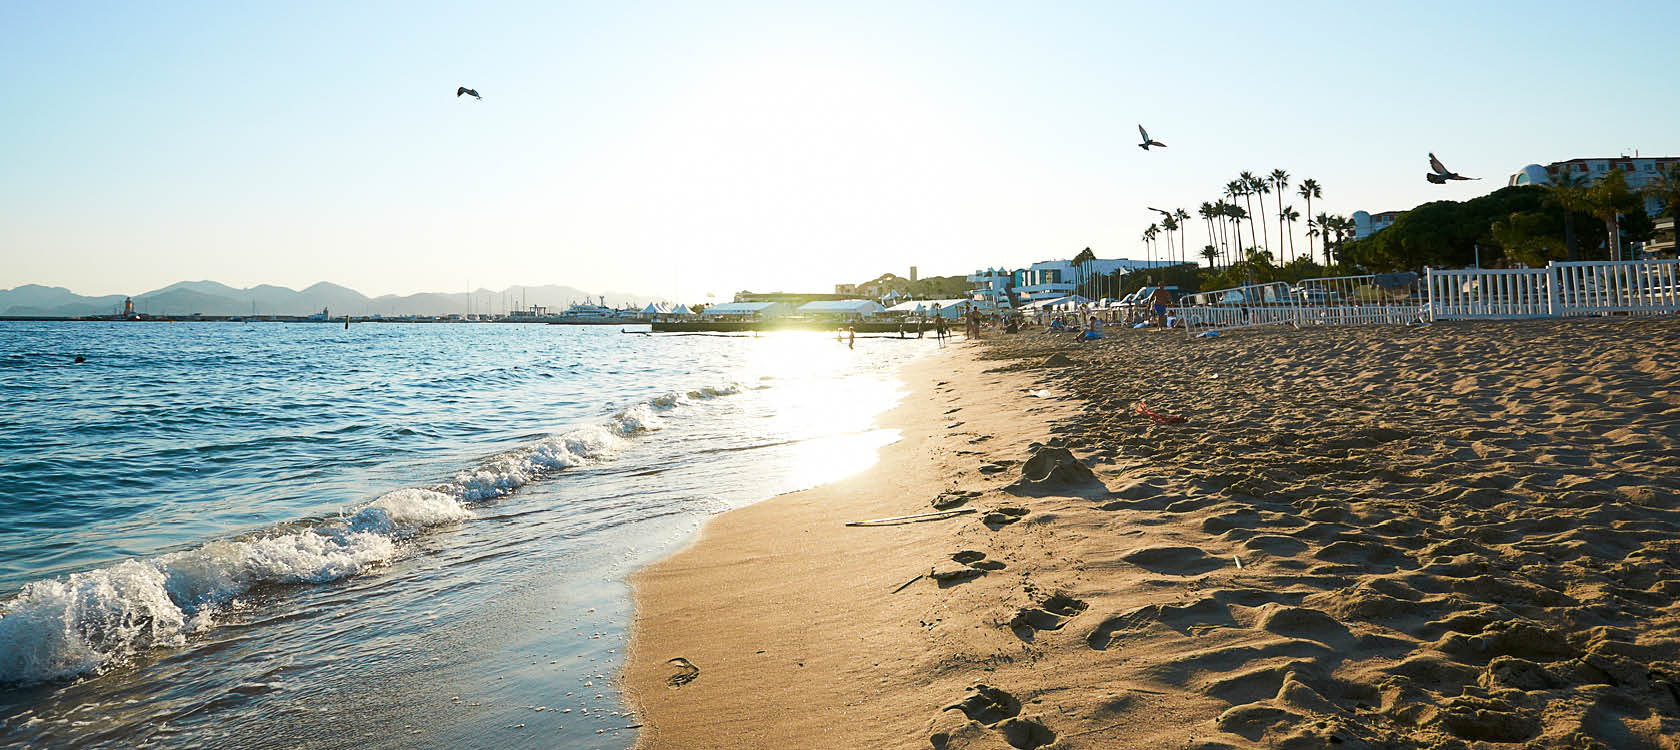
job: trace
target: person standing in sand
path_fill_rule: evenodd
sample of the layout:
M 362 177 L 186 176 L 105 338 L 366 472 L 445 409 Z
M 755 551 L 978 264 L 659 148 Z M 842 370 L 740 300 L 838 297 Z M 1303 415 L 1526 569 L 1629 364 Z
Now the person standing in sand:
M 1171 294 L 1164 285 L 1156 287 L 1151 297 L 1152 312 L 1157 326 L 1165 327 L 1168 307 L 1173 302 Z

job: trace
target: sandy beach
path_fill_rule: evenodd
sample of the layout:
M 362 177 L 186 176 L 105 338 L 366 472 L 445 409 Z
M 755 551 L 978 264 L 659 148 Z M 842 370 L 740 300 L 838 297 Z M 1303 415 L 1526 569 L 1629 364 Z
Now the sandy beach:
M 1038 332 L 961 345 L 904 370 L 911 395 L 882 421 L 903 434 L 867 473 L 716 516 L 691 546 L 635 575 L 636 613 L 623 688 L 644 725 L 638 745 L 651 748 L 830 747 L 979 748 L 1680 748 L 1680 327 L 1665 319 L 1592 320 L 1237 332 L 1212 341 L 1127 329 L 1093 345 Z M 978 512 L 896 525 L 845 527 L 847 521 L 932 512 L 937 506 Z

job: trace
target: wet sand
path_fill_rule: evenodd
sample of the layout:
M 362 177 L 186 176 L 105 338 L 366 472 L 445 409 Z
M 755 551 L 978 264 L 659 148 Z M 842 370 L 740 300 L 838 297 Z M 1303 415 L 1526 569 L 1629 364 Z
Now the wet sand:
M 968 346 L 906 369 L 913 396 L 883 421 L 904 434 L 866 475 L 719 515 L 692 546 L 635 576 L 637 611 L 624 683 L 647 747 L 1222 748 L 1680 748 L 1680 324 L 1624 319 L 1246 332 L 1193 342 L 1171 333 L 1127 330 L 1094 345 L 1036 332 Z M 933 503 L 983 512 L 901 525 L 849 529 L 844 521 L 933 511 Z M 1135 409 L 1139 401 L 1182 424 L 1160 424 Z

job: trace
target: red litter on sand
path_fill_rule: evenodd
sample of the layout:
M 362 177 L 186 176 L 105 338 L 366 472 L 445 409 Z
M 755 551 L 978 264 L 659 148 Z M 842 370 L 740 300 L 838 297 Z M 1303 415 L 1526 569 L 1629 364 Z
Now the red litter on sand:
M 1165 415 L 1151 409 L 1141 401 L 1136 404 L 1136 411 L 1141 414 L 1149 418 L 1156 423 L 1165 425 L 1170 424 L 1181 424 L 1188 421 L 1186 417 L 1174 415 Z

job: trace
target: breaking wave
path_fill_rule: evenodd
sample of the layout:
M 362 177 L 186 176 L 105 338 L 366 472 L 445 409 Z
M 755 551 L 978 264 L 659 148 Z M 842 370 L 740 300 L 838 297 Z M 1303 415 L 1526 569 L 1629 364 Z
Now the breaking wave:
M 320 584 L 347 578 L 393 561 L 405 552 L 403 541 L 432 528 L 474 519 L 473 506 L 505 495 L 554 472 L 608 458 L 629 438 L 664 428 L 663 414 L 688 403 L 741 392 L 740 385 L 656 396 L 630 406 L 602 424 L 584 426 L 493 457 L 430 489 L 406 488 L 389 492 L 336 518 L 304 520 L 243 537 L 209 542 L 199 547 L 25 584 L 10 600 L 0 603 L 0 684 L 26 684 L 99 672 L 147 649 L 184 646 L 191 634 L 214 626 L 215 614 L 260 585 Z

